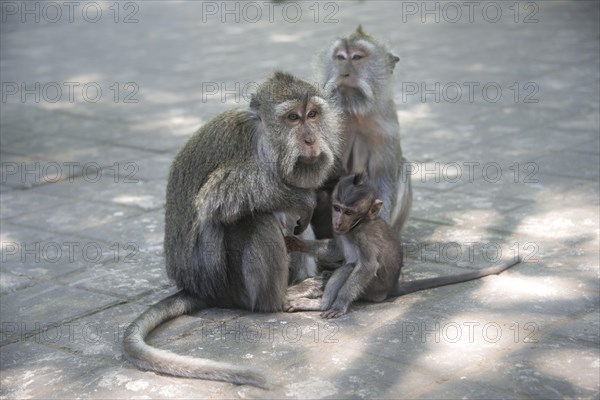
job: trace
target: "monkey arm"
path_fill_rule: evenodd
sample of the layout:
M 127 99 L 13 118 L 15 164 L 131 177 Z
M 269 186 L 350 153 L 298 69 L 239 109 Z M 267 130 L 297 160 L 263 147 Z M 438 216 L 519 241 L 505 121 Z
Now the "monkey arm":
M 354 301 L 358 299 L 365 290 L 375 276 L 379 265 L 375 257 L 364 260 L 359 260 L 358 264 L 352 269 L 344 283 L 339 290 L 335 299 L 329 308 L 323 311 L 322 317 L 327 318 L 335 318 L 346 313 L 350 304 Z M 348 273 L 347 264 L 339 270 L 344 270 Z M 323 303 L 324 309 L 326 304 L 326 297 L 324 294 Z M 327 287 L 325 293 L 327 295 Z
M 345 283 L 355 267 L 355 263 L 346 263 L 340 268 L 335 271 L 327 283 L 323 295 L 322 306 L 322 310 L 325 311 L 329 310 L 336 299 L 339 291 Z
M 312 255 L 319 263 L 326 263 L 341 264 L 344 260 L 344 255 L 337 243 L 335 239 L 309 240 L 304 240 L 291 236 L 284 237 L 288 251 L 289 252 L 300 252 Z
M 272 172 L 261 163 L 253 162 L 246 162 L 231 166 L 223 166 L 212 172 L 195 197 L 195 205 L 200 221 L 212 220 L 224 223 L 232 223 L 242 216 L 254 213 L 282 211 L 294 211 L 300 215 L 300 223 L 305 228 L 309 223 L 315 203 L 314 193 L 310 190 L 292 187 L 280 181 L 276 174 Z
M 336 240 L 332 239 L 324 239 L 320 240 L 310 240 L 304 241 L 308 248 L 310 254 L 313 254 L 317 261 L 321 263 L 337 263 L 341 264 L 344 260 L 344 255 L 340 248 L 337 244 Z

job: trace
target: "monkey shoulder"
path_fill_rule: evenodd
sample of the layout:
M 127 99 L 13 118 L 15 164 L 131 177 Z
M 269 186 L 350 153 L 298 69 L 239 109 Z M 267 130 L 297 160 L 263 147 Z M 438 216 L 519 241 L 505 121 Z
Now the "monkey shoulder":
M 225 138 L 234 140 L 240 138 L 240 136 L 250 138 L 254 128 L 258 119 L 254 114 L 247 110 L 237 108 L 225 111 L 211 119 L 206 125 L 211 127 L 209 137 L 218 139 Z
M 400 245 L 398 239 L 390 226 L 380 217 L 376 218 L 376 219 L 369 221 L 362 233 L 364 242 L 369 243 L 369 247 L 374 254 L 372 255 L 380 260 L 383 257 L 395 257 L 398 251 Z
M 234 109 L 223 112 L 214 117 L 196 131 L 177 154 L 174 160 L 172 169 L 183 171 L 190 169 L 200 173 L 204 170 L 212 170 L 215 165 L 224 161 L 244 158 L 250 155 L 252 147 L 251 142 L 256 121 L 248 111 Z
M 209 174 L 221 166 L 235 166 L 252 157 L 253 147 L 253 138 L 256 122 L 256 118 L 248 111 L 237 109 L 232 109 L 219 114 L 214 117 L 196 131 L 179 151 L 171 164 L 167 187 L 167 201 L 187 202 L 186 198 L 194 196 L 199 188 L 206 180 Z
M 388 226 L 380 217 L 373 220 L 365 220 L 361 223 L 360 228 L 352 231 L 350 241 L 356 243 L 356 247 L 359 248 L 360 252 L 364 258 L 368 259 L 377 258 L 378 254 L 385 250 L 387 236 L 385 231 Z
M 238 109 L 232 109 L 219 114 L 210 120 L 196 132 L 197 139 L 195 145 L 199 151 L 214 150 L 214 152 L 205 154 L 207 157 L 214 156 L 229 158 L 236 158 L 247 155 L 251 152 L 252 148 L 250 144 L 252 140 L 256 126 L 257 120 L 250 111 Z

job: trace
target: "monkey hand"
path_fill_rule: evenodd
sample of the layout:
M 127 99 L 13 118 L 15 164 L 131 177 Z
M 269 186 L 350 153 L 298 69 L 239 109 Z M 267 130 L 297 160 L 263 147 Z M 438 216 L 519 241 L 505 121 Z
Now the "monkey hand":
M 320 314 L 322 318 L 327 319 L 332 319 L 337 318 L 346 313 L 346 312 L 331 309 L 326 311 L 325 311 Z
M 294 228 L 294 232 L 293 230 L 294 235 L 299 235 L 303 233 L 307 228 L 309 225 L 312 218 L 312 211 L 311 213 L 306 215 L 302 217 L 297 220 L 297 224 Z
M 300 239 L 296 237 L 292 236 L 286 236 L 284 237 L 286 248 L 288 253 L 295 252 L 306 252 L 309 250 L 308 249 L 304 242 Z
M 335 305 L 332 308 L 322 312 L 320 316 L 325 319 L 330 319 L 337 318 L 347 313 L 347 307 L 336 308 Z

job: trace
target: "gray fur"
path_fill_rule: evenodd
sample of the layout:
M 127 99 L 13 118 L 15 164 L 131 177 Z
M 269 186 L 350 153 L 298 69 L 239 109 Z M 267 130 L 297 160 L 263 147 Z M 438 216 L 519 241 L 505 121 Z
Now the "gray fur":
M 203 307 L 231 307 L 260 312 L 280 312 L 285 302 L 288 282 L 288 258 L 280 222 L 276 215 L 282 213 L 299 216 L 292 227 L 294 233 L 301 234 L 309 224 L 315 202 L 314 191 L 327 177 L 339 152 L 339 115 L 334 105 L 323 99 L 317 99 L 319 89 L 288 74 L 276 72 L 257 90 L 248 110 L 231 110 L 217 116 L 197 131 L 174 159 L 168 180 L 165 216 L 165 250 L 167 274 L 181 290 L 178 295 L 161 301 L 139 317 L 128 330 L 124 348 L 126 356 L 140 368 L 173 375 L 217 380 L 266 387 L 266 381 L 259 373 L 213 361 L 180 356 L 147 345 L 144 340 L 147 334 L 164 321 Z M 287 112 L 301 113 L 300 121 L 291 121 Z M 310 110 L 318 110 L 317 116 L 307 117 Z

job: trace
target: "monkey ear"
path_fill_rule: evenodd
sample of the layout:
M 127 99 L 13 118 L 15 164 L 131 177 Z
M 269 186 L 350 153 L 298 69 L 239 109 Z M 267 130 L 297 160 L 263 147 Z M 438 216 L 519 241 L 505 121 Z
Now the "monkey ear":
M 377 199 L 372 203 L 370 210 L 369 208 L 368 215 L 369 219 L 374 219 L 378 216 L 381 209 L 383 203 L 381 200 Z
M 391 53 L 388 53 L 388 56 L 390 64 L 393 70 L 397 62 L 398 63 L 400 60 L 400 58 Z

